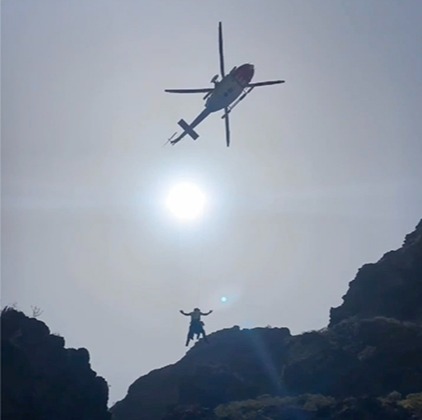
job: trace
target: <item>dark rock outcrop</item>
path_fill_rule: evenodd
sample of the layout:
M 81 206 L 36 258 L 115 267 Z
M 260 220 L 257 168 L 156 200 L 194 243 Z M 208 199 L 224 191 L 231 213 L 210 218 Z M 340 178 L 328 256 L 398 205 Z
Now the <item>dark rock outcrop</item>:
M 377 316 L 383 316 L 400 320 L 417 322 L 422 320 L 422 219 L 417 226 L 415 231 L 406 236 L 403 246 L 397 250 L 388 252 L 376 263 L 364 265 L 358 272 L 354 280 L 349 283 L 349 288 L 343 299 L 343 304 L 330 310 L 330 327 L 350 317 L 363 318 L 369 318 Z
M 283 379 L 289 394 L 315 393 L 342 398 L 367 395 L 375 396 L 384 395 L 396 390 L 405 395 L 422 391 L 422 326 L 418 324 L 408 323 L 386 318 L 374 318 L 365 320 L 348 319 L 322 332 L 308 333 L 292 338 L 288 350 L 290 357 L 284 368 Z
M 130 386 L 127 397 L 113 406 L 111 410 L 115 419 L 133 420 L 161 418 L 166 411 L 168 406 L 198 404 L 207 407 L 214 407 L 219 404 L 237 399 L 247 399 L 263 393 L 282 393 L 282 383 L 280 379 L 280 362 L 286 358 L 286 341 L 291 337 L 288 328 L 258 328 L 251 330 L 240 330 L 238 326 L 209 335 L 209 343 L 200 341 L 176 364 L 152 372 L 136 381 Z
M 29 318 L 22 312 L 6 307 L 1 313 L 1 347 L 2 385 L 1 389 L 2 405 L 2 420 L 47 420 L 51 419 L 70 420 L 108 420 L 111 416 L 107 409 L 108 387 L 106 381 L 92 370 L 89 363 L 89 352 L 85 349 L 64 349 L 65 342 L 62 337 L 50 334 L 48 327 L 42 322 L 34 318 Z
M 331 310 L 331 322 L 325 329 L 292 336 L 287 328 L 259 328 L 241 331 L 238 327 L 217 332 L 209 336 L 209 344 L 200 341 L 178 363 L 152 372 L 136 381 L 129 389 L 127 397 L 112 408 L 113 417 L 117 420 L 168 419 L 307 419 L 322 418 L 345 419 L 397 419 L 420 418 L 422 403 L 422 359 L 422 221 L 413 233 L 407 236 L 402 248 L 388 253 L 377 263 L 364 266 L 352 282 L 341 306 Z

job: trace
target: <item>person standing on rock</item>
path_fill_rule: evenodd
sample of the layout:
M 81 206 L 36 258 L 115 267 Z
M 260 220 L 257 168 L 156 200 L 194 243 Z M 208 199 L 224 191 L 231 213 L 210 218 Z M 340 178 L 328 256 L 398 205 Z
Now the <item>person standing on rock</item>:
M 206 316 L 212 313 L 212 310 L 206 313 L 202 313 L 199 308 L 194 308 L 193 312 L 187 313 L 180 309 L 180 313 L 186 316 L 190 316 L 191 318 L 189 329 L 185 346 L 188 346 L 191 339 L 193 339 L 195 334 L 196 334 L 198 340 L 201 334 L 206 342 L 208 342 L 204 328 L 204 324 L 201 320 L 201 315 Z

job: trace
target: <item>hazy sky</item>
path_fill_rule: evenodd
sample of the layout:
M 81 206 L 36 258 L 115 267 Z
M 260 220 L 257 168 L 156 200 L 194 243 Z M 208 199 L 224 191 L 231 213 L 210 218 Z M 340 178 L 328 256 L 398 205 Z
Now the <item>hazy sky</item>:
M 110 404 L 124 397 L 129 385 L 140 376 L 182 358 L 188 321 L 177 310 L 215 309 L 205 321 L 207 332 L 233 326 L 288 326 L 293 334 L 327 325 L 330 307 L 338 305 L 361 264 L 378 260 L 388 250 L 398 248 L 422 216 L 422 3 L 418 1 L 253 1 L 5 0 L 1 1 L 2 239 L 2 305 L 16 304 L 29 314 L 33 305 L 43 309 L 42 318 L 53 332 L 64 336 L 68 347 L 88 347 L 93 369 L 106 378 L 111 387 Z M 217 30 L 219 20 L 223 22 L 226 69 L 248 62 L 255 64 L 255 80 L 286 79 L 285 85 L 257 89 L 231 113 L 232 148 L 225 148 L 223 120 L 215 113 L 198 127 L 198 142 L 187 138 L 174 147 L 161 147 L 175 130 L 180 117 L 189 122 L 203 109 L 202 95 L 165 95 L 164 88 L 206 87 L 218 71 Z M 190 224 L 176 222 L 164 205 L 170 187 L 186 179 L 196 183 L 209 198 L 204 218 Z

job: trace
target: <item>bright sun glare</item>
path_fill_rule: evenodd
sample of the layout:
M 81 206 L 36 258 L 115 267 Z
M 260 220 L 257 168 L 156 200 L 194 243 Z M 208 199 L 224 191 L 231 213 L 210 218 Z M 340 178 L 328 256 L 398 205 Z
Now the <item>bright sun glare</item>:
M 174 186 L 168 194 L 166 202 L 167 207 L 176 218 L 183 221 L 190 221 L 198 219 L 203 215 L 206 202 L 206 198 L 205 195 L 198 186 L 192 183 L 184 182 Z

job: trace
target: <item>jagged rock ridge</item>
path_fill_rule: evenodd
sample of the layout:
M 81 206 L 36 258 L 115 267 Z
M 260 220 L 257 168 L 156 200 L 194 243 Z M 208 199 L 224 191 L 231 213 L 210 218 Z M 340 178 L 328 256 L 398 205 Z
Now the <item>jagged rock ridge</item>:
M 210 336 L 210 344 L 199 342 L 178 363 L 152 372 L 136 381 L 129 389 L 127 397 L 112 408 L 113 416 L 116 420 L 169 419 L 241 419 L 239 412 L 249 412 L 247 419 L 284 418 L 362 418 L 362 413 L 368 418 L 408 418 L 420 408 L 421 396 L 401 397 L 422 391 L 422 328 L 421 324 L 422 242 L 422 220 L 414 232 L 407 236 L 403 248 L 388 253 L 377 263 L 364 266 L 359 272 L 339 308 L 332 309 L 329 328 L 292 337 L 287 328 L 259 328 L 241 331 L 238 327 L 217 332 Z M 265 394 L 284 400 L 270 403 L 273 411 L 262 417 L 265 410 L 258 397 Z M 323 398 L 333 398 L 326 408 L 308 409 L 319 393 Z M 239 401 L 240 411 L 231 414 L 233 401 Z M 391 401 L 386 396 L 393 392 L 401 396 Z M 294 403 L 286 402 L 285 398 L 300 398 Z

